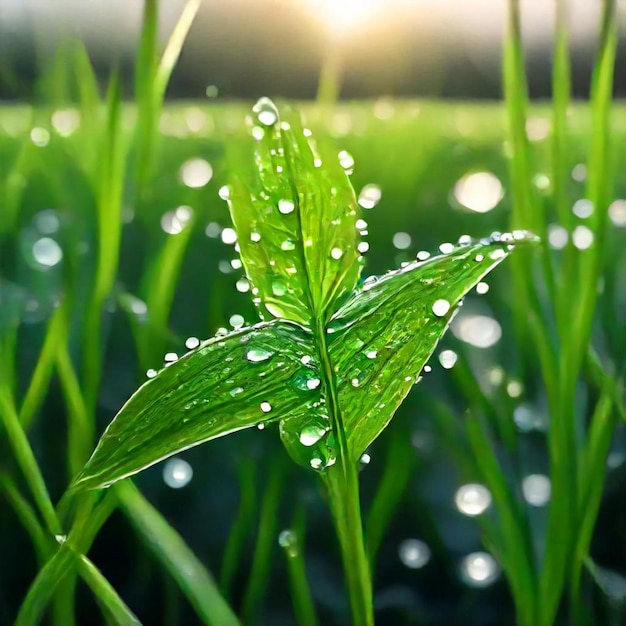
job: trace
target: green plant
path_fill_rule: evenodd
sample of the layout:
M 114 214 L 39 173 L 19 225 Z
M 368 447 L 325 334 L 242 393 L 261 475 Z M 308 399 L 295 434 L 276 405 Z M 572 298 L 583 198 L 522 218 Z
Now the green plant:
M 379 278 L 371 276 L 354 292 L 361 268 L 360 221 L 357 202 L 345 170 L 353 166 L 351 158 L 319 147 L 294 115 L 281 119 L 275 105 L 264 97 L 255 106 L 251 132 L 256 143 L 253 174 L 239 174 L 225 194 L 229 202 L 242 260 L 261 317 L 274 319 L 206 341 L 169 365 L 142 386 L 117 415 L 75 483 L 77 489 L 107 486 L 179 451 L 243 428 L 279 422 L 281 438 L 291 456 L 299 463 L 319 471 L 326 486 L 340 541 L 355 624 L 374 624 L 369 568 L 363 538 L 357 472 L 359 457 L 385 427 L 413 385 L 464 297 L 518 243 L 533 239 L 524 230 L 478 242 L 467 239 L 429 260 L 419 260 Z
M 222 244 L 203 246 L 202 221 L 225 219 L 211 200 L 230 174 L 230 203 L 244 263 L 266 322 L 206 341 L 148 381 L 126 405 L 108 431 L 77 486 L 94 487 L 132 473 L 177 450 L 232 430 L 277 422 L 286 448 L 305 469 L 302 481 L 324 485 L 337 526 L 356 623 L 372 623 L 370 580 L 374 575 L 380 547 L 394 542 L 393 523 L 414 509 L 413 521 L 431 527 L 428 540 L 438 561 L 449 560 L 434 514 L 408 486 L 428 462 L 411 447 L 412 425 L 420 419 L 442 427 L 438 434 L 464 478 L 484 482 L 493 496 L 494 510 L 478 518 L 484 544 L 503 567 L 520 624 L 620 622 L 611 609 L 594 605 L 598 589 L 610 595 L 609 579 L 591 558 L 590 543 L 604 488 L 606 456 L 618 421 L 625 416 L 623 398 L 624 339 L 619 232 L 608 231 L 607 205 L 626 191 L 614 165 L 623 159 L 623 142 L 611 139 L 624 129 L 610 124 L 612 71 L 616 39 L 615 3 L 605 2 L 589 124 L 586 105 L 570 103 L 566 2 L 558 2 L 553 111 L 527 102 L 517 2 L 511 1 L 505 60 L 510 191 L 501 147 L 500 106 L 419 102 L 395 102 L 395 117 L 381 124 L 369 103 L 341 104 L 335 111 L 367 129 L 341 139 L 360 165 L 350 177 L 356 188 L 375 181 L 383 190 L 383 215 L 368 214 L 374 246 L 367 271 L 382 271 L 389 263 L 377 257 L 395 227 L 418 233 L 425 248 L 456 233 L 507 229 L 506 210 L 511 208 L 509 229 L 528 228 L 542 236 L 540 246 L 517 252 L 495 281 L 488 300 L 502 322 L 514 318 L 498 362 L 524 386 L 521 397 L 547 396 L 551 416 L 546 445 L 552 489 L 547 549 L 539 549 L 545 532 L 519 493 L 528 442 L 511 419 L 517 402 L 502 385 L 485 387 L 483 372 L 472 363 L 472 348 L 452 344 L 461 355 L 441 390 L 439 378 L 417 388 L 384 435 L 382 430 L 417 377 L 465 291 L 500 259 L 465 264 L 473 255 L 506 254 L 510 240 L 469 243 L 421 264 L 394 250 L 410 266 L 356 287 L 364 244 L 353 191 L 344 174 L 352 168 L 350 156 L 313 141 L 294 114 L 279 115 L 271 103 L 262 100 L 251 121 L 257 162 L 250 159 L 250 138 L 238 130 L 244 106 L 219 104 L 200 109 L 215 125 L 214 136 L 162 136 L 158 121 L 183 120 L 192 109 L 183 104 L 162 108 L 165 85 L 199 2 L 189 2 L 164 52 L 158 52 L 156 36 L 157 2 L 147 1 L 135 79 L 136 106 L 121 103 L 122 86 L 115 71 L 102 100 L 90 61 L 81 44 L 64 45 L 50 75 L 41 80 L 37 107 L 2 107 L 0 235 L 0 445 L 5 446 L 0 469 L 1 523 L 17 518 L 35 549 L 34 579 L 16 623 L 36 624 L 48 608 L 54 625 L 76 624 L 85 581 L 107 623 L 136 624 L 134 597 L 111 577 L 92 545 L 116 509 L 139 539 L 129 551 L 138 562 L 155 560 L 168 624 L 180 619 L 178 587 L 202 622 L 227 625 L 254 621 L 271 591 L 272 552 L 277 536 L 284 553 L 296 623 L 324 623 L 323 607 L 313 601 L 305 566 L 305 537 L 319 559 L 314 523 L 299 496 L 292 510 L 280 510 L 293 499 L 282 451 L 268 448 L 261 462 L 235 454 L 241 436 L 229 450 L 241 490 L 240 508 L 227 534 L 217 583 L 207 569 L 213 559 L 182 541 L 165 507 L 158 511 L 145 473 L 138 481 L 141 492 L 128 480 L 97 493 L 76 488 L 57 499 L 86 463 L 98 431 L 97 413 L 109 420 L 112 406 L 101 402 L 121 361 L 106 357 L 115 345 L 111 308 L 133 336 L 124 336 L 124 376 L 135 381 L 177 345 L 191 324 L 177 315 L 176 290 L 195 274 L 210 275 L 209 282 L 194 282 L 200 328 L 223 326 L 236 305 L 249 321 L 251 305 L 223 297 L 232 286 L 216 269 Z M 54 272 L 33 271 L 33 289 L 58 286 L 59 306 L 45 309 L 45 333 L 16 314 L 24 298 L 4 276 L 14 248 L 42 206 L 59 207 L 70 225 L 57 236 L 65 256 Z M 477 168 L 491 170 L 506 184 L 499 210 L 478 219 L 461 212 L 446 220 L 446 199 L 457 178 Z M 318 138 L 332 130 L 338 79 L 332 71 L 318 105 L 300 105 Z M 216 174 L 205 192 L 176 184 L 174 174 L 186 155 L 209 157 Z M 586 192 L 596 209 L 586 222 L 572 213 L 569 205 L 577 192 L 568 173 L 588 152 Z M 194 210 L 180 213 L 181 231 L 170 237 L 158 229 L 160 216 L 183 203 Z M 550 142 L 527 142 L 527 123 L 553 115 Z M 372 459 L 384 460 L 380 481 L 371 494 L 376 463 L 357 481 L 361 453 L 372 444 Z M 51 115 L 58 113 L 79 115 L 78 130 L 66 136 L 49 125 Z M 550 221 L 561 223 L 570 236 L 564 252 L 550 247 Z M 146 242 L 128 265 L 122 244 L 138 234 Z M 572 237 L 580 225 L 592 232 L 593 246 L 578 248 Z M 305 233 L 320 225 L 299 216 L 330 215 L 307 248 Z M 461 116 L 472 123 L 462 137 L 450 133 L 449 121 Z M 248 346 L 259 344 L 270 356 L 252 363 L 243 358 Z M 240 579 L 250 536 L 255 534 L 247 582 Z M 49 129 L 49 143 L 41 149 L 29 129 Z M 201 260 L 202 272 L 182 271 L 185 259 Z M 438 299 L 451 307 L 441 318 L 429 308 Z M 455 609 L 458 619 L 467 622 L 468 596 Z M 96 245 L 84 255 L 83 223 Z M 4 536 L 21 545 L 17 522 Z M 374 341 L 386 346 L 370 359 L 367 348 Z M 221 376 L 231 353 L 233 381 Z M 358 486 L 365 487 L 363 532 Z M 206 447 L 209 463 L 224 442 Z M 122 215 L 130 208 L 136 221 L 123 225 Z M 230 162 L 221 163 L 222 145 L 229 146 Z M 279 534 L 286 513 L 293 525 Z M 318 480 L 311 480 L 311 461 L 318 467 Z M 376 590 L 384 590 L 385 576 L 377 576 Z M 552 183 L 539 189 L 538 173 Z M 124 439 L 119 447 L 111 440 L 116 431 Z

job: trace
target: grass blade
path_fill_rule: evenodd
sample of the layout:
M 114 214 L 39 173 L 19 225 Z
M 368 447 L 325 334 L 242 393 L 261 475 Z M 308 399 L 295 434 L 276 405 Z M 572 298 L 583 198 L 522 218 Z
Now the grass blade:
M 94 592 L 99 603 L 104 610 L 108 613 L 111 620 L 118 626 L 136 626 L 141 624 L 141 623 L 120 597 L 115 590 L 94 564 L 85 555 L 73 554 L 74 558 L 78 561 L 78 569 L 81 576 Z
M 115 491 L 121 507 L 145 543 L 177 582 L 183 592 L 188 598 L 198 615 L 205 623 L 217 626 L 238 626 L 239 622 L 226 602 L 221 595 L 213 578 L 176 532 L 139 492 L 132 484 L 127 481 L 117 485 Z

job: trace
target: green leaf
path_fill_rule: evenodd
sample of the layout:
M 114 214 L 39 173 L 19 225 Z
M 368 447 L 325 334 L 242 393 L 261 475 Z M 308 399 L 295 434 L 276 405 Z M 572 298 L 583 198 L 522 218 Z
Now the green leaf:
M 352 460 L 358 460 L 363 452 L 388 424 L 399 406 L 419 377 L 421 371 L 447 328 L 463 297 L 492 269 L 505 258 L 516 243 L 534 239 L 528 233 L 517 231 L 513 234 L 496 235 L 492 238 L 459 246 L 448 253 L 422 262 L 418 261 L 378 278 L 373 276 L 366 279 L 361 287 L 333 316 L 328 326 L 329 340 L 329 356 L 336 378 L 341 414 Z M 287 417 L 281 421 L 281 437 L 291 455 L 302 464 L 322 469 L 335 462 L 335 444 L 325 413 L 323 396 L 320 405 L 309 410 L 305 423 L 298 417 Z
M 276 321 L 261 324 L 209 340 L 171 364 L 140 387 L 122 408 L 105 432 L 91 458 L 75 482 L 77 489 L 102 487 L 135 473 L 175 453 L 220 436 L 286 415 L 299 415 L 307 408 L 302 396 L 312 392 L 300 389 L 301 379 L 311 368 L 301 362 L 301 356 L 310 350 L 309 333 L 297 325 L 289 322 Z
M 315 319 L 326 321 L 333 311 L 333 305 L 339 297 L 354 288 L 360 272 L 357 226 L 357 204 L 354 191 L 336 152 L 315 143 L 296 115 L 289 115 L 282 122 L 274 103 L 263 97 L 253 108 L 252 134 L 255 140 L 254 169 L 247 177 L 237 177 L 230 187 L 228 200 L 244 267 L 252 284 L 261 315 L 290 319 L 308 325 Z M 344 154 L 341 162 L 349 168 L 352 162 L 348 154 Z
M 334 315 L 328 331 L 335 333 L 330 348 L 330 357 L 338 377 L 339 400 L 352 458 L 356 460 L 386 426 L 409 391 L 418 380 L 422 370 L 457 310 L 464 296 L 489 272 L 505 258 L 513 244 L 514 236 L 509 234 L 474 245 L 461 246 L 446 255 L 422 262 L 417 262 L 377 279 L 366 281 L 361 290 Z M 521 231 L 515 234 L 517 241 L 527 239 L 528 235 Z
M 296 117 L 281 121 L 275 105 L 262 98 L 254 108 L 253 136 L 256 142 L 254 175 L 236 180 L 228 196 L 242 259 L 253 286 L 252 293 L 260 310 L 280 319 L 212 339 L 175 362 L 141 387 L 115 417 L 76 483 L 77 487 L 103 487 L 184 449 L 243 428 L 280 419 L 280 435 L 290 455 L 302 465 L 322 470 L 334 463 L 339 453 L 355 461 L 386 426 L 415 382 L 466 293 L 508 254 L 515 244 L 536 239 L 523 230 L 474 242 L 468 237 L 441 247 L 442 256 L 419 260 L 379 278 L 371 276 L 354 292 L 362 263 L 358 251 L 356 200 L 344 168 L 349 157 L 319 151 Z

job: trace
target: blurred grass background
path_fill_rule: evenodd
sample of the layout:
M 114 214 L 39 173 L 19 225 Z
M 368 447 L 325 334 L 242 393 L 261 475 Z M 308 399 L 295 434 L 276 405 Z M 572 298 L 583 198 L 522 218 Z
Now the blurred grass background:
M 13 397 L 53 503 L 59 500 L 99 434 L 151 368 L 161 368 L 165 352 L 182 353 L 187 336 L 211 337 L 218 328 L 256 321 L 236 253 L 222 230 L 230 226 L 227 208 L 217 192 L 228 182 L 225 154 L 230 144 L 250 141 L 243 122 L 253 102 L 173 102 L 158 110 L 165 84 L 157 79 L 156 29 L 143 27 L 135 86 L 136 103 L 121 104 L 121 87 L 113 73 L 105 106 L 85 52 L 70 44 L 41 76 L 37 102 L 0 107 L 0 336 L 3 412 L 10 412 Z M 550 470 L 545 435 L 549 420 L 546 391 L 533 344 L 520 342 L 515 327 L 517 295 L 507 265 L 489 277 L 487 294 L 468 296 L 463 312 L 437 351 L 429 372 L 370 451 L 371 460 L 361 473 L 371 559 L 375 561 L 375 596 L 378 624 L 515 624 L 513 601 L 498 567 L 470 556 L 484 549 L 480 531 L 499 522 L 488 506 L 478 522 L 466 513 L 473 508 L 456 497 L 459 486 L 481 482 L 474 453 L 461 426 L 466 407 L 489 399 L 485 412 L 502 431 L 492 445 L 526 513 L 537 554 L 544 548 Z M 365 274 L 379 273 L 465 234 L 480 236 L 508 228 L 513 208 L 507 114 L 502 104 L 383 98 L 341 103 L 321 110 L 309 102 L 297 103 L 317 136 L 328 136 L 355 158 L 353 185 L 361 197 L 370 246 Z M 288 463 L 273 427 L 213 441 L 143 473 L 134 482 L 218 580 L 223 593 L 248 623 L 294 624 L 289 588 L 294 580 L 292 560 L 282 557 L 278 533 L 292 526 L 303 530 L 307 573 L 320 624 L 349 622 L 336 541 L 322 495 L 309 474 Z M 173 582 L 182 566 L 159 565 L 149 544 L 154 525 L 137 540 L 138 501 L 127 494 L 95 540 L 89 556 L 145 624 L 193 624 L 202 619 Z M 625 361 L 626 261 L 626 180 L 619 166 L 626 161 L 626 116 L 621 102 L 613 110 L 610 221 L 605 240 L 604 290 L 597 306 L 593 337 L 599 357 L 621 371 Z M 610 601 L 591 583 L 585 596 L 589 611 L 604 623 L 622 623 L 626 582 L 626 430 L 621 422 L 611 443 L 603 501 L 590 552 Z M 0 623 L 10 624 L 38 569 L 19 496 L 32 482 L 21 479 L 14 453 L 3 433 L 0 439 L 0 558 Z M 574 248 L 585 250 L 590 207 L 585 202 L 588 157 L 594 137 L 588 104 L 568 107 L 568 145 L 560 164 Z M 548 245 L 559 264 L 567 252 L 567 234 L 553 199 L 552 113 L 548 105 L 532 105 L 525 128 L 532 150 L 532 185 L 548 222 Z M 599 395 L 592 371 L 584 370 L 575 405 L 584 415 Z M 89 591 L 78 583 L 76 624 L 92 624 L 96 608 Z M 60 601 L 53 611 L 53 623 L 71 623 Z M 583 286 L 573 281 L 560 287 L 573 298 Z M 473 490 L 474 506 L 481 509 L 486 500 Z M 514 450 L 505 436 L 515 430 Z M 546 326 L 554 341 L 559 328 Z

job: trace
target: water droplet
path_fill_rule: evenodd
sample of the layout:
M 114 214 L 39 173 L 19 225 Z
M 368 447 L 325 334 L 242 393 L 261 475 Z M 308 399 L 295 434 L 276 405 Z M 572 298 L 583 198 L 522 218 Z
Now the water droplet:
M 147 378 L 154 378 L 157 374 L 158 373 L 157 370 L 150 368 L 152 369 L 148 369 L 146 373 Z
M 229 318 L 229 322 L 231 326 L 235 329 L 238 329 L 244 326 L 245 321 L 242 315 L 238 314 L 234 314 Z
M 593 231 L 586 226 L 580 225 L 573 230 L 572 236 L 572 240 L 575 247 L 580 250 L 584 250 L 589 248 L 593 244 L 594 238 Z
M 587 177 L 587 168 L 585 164 L 581 163 L 575 165 L 571 172 L 571 176 L 574 181 L 579 182 L 584 182 Z
M 332 258 L 336 260 L 340 259 L 343 255 L 343 251 L 339 248 L 335 247 L 331 249 L 331 253 L 330 254 Z
M 211 166 L 206 160 L 199 158 L 195 158 L 187 161 L 181 166 L 179 174 L 182 183 L 191 188 L 200 188 L 205 186 L 211 179 L 213 175 L 213 170 Z
M 460 205 L 472 211 L 479 213 L 485 213 L 495 208 L 500 201 L 503 195 L 503 190 L 499 179 L 493 174 L 489 172 L 477 172 L 468 175 L 462 178 L 455 184 L 453 192 L 455 198 Z
M 55 534 L 54 537 L 58 544 L 59 543 L 61 545 L 65 543 L 67 540 L 67 535 L 63 534 Z
M 477 254 L 474 258 L 475 261 L 478 262 L 482 262 L 484 259 L 485 258 L 484 255 L 480 254 Z
M 46 209 L 39 212 L 34 216 L 33 221 L 34 226 L 41 234 L 50 235 L 58 232 L 60 225 L 59 217 L 56 211 L 52 209 Z
M 452 331 L 455 336 L 465 342 L 479 348 L 488 348 L 494 345 L 501 339 L 502 333 L 500 324 L 494 319 L 490 317 L 481 315 L 464 315 L 455 319 L 452 325 Z
M 427 544 L 417 539 L 407 539 L 402 542 L 398 549 L 399 558 L 406 567 L 413 569 L 418 569 L 426 565 L 429 561 L 431 557 L 431 551 Z
M 285 239 L 281 244 L 281 250 L 286 251 L 290 251 L 295 249 L 295 243 L 294 241 L 290 239 Z
M 460 487 L 457 491 L 455 497 L 455 503 L 460 512 L 469 516 L 476 516 L 482 514 L 490 505 L 492 501 L 492 497 L 490 492 L 483 484 L 467 484 Z
M 205 229 L 205 233 L 207 237 L 213 238 L 217 238 L 220 234 L 222 230 L 221 226 L 216 222 L 210 222 Z
M 454 244 L 447 242 L 446 243 L 442 243 L 439 247 L 440 252 L 443 254 L 448 254 L 453 252 L 455 248 Z
M 455 365 L 458 358 L 457 353 L 452 350 L 444 350 L 439 354 L 439 359 L 441 366 L 445 369 L 451 369 Z
M 433 313 L 437 316 L 441 317 L 445 316 L 449 311 L 451 307 L 450 303 L 444 299 L 438 299 L 433 303 L 432 308 Z
M 358 198 L 358 204 L 365 209 L 372 209 L 378 204 L 382 196 L 381 190 L 379 186 L 374 184 L 368 184 L 363 187 L 360 192 Z
M 608 210 L 610 218 L 614 225 L 618 227 L 626 227 L 626 200 L 622 199 L 617 199 L 611 203 Z
M 285 282 L 281 279 L 276 279 L 272 281 L 272 292 L 275 296 L 279 297 L 285 295 L 287 292 L 287 286 Z
M 572 211 L 578 218 L 585 219 L 590 217 L 593 212 L 593 204 L 590 200 L 586 199 L 579 199 L 573 204 Z
M 298 554 L 298 546 L 297 537 L 295 533 L 291 530 L 286 529 L 282 531 L 279 535 L 278 540 L 279 545 L 284 549 L 288 557 L 295 558 Z
M 489 287 L 488 283 L 481 281 L 476 286 L 476 293 L 480 295 L 484 295 L 485 294 L 489 291 Z
M 375 359 L 377 356 L 377 350 L 370 350 L 366 352 L 366 357 L 370 359 Z
M 80 115 L 77 110 L 68 109 L 64 110 L 58 110 L 53 113 L 51 117 L 51 121 L 52 125 L 55 129 L 62 137 L 66 137 L 72 134 L 77 128 L 80 122 Z
M 409 248 L 412 240 L 410 235 L 405 232 L 396 232 L 393 237 L 393 244 L 395 248 L 403 250 Z
M 196 337 L 190 337 L 185 341 L 185 345 L 188 350 L 192 350 L 196 348 L 200 345 L 200 340 Z
M 246 359 L 251 362 L 261 362 L 266 360 L 270 358 L 273 353 L 266 350 L 262 348 L 255 347 L 251 347 L 246 351 L 245 356 Z
M 35 261 L 44 267 L 52 267 L 58 264 L 63 259 L 63 253 L 61 248 L 57 242 L 53 239 L 48 237 L 44 237 L 35 241 L 32 247 L 32 253 Z
M 357 387 L 359 386 L 361 381 L 360 382 L 359 378 L 354 377 L 356 378 L 352 378 L 351 381 L 350 380 L 352 386 Z
M 307 447 L 315 445 L 325 435 L 328 430 L 323 424 L 310 424 L 303 428 L 299 436 L 299 440 L 301 444 Z M 314 467 L 312 463 L 310 464 Z
M 516 379 L 511 379 L 508 383 L 506 388 L 507 392 L 510 397 L 515 398 L 520 397 L 523 391 L 523 387 L 522 382 Z
M 563 227 L 559 225 L 555 224 L 548 225 L 548 240 L 551 247 L 555 249 L 563 249 L 567 243 L 569 236 L 567 230 Z
M 218 196 L 223 200 L 227 201 L 230 197 L 230 189 L 228 185 L 224 185 L 219 188 L 218 192 Z
M 237 243 L 237 234 L 235 230 L 229 227 L 222 229 L 221 236 L 222 240 L 224 244 L 231 245 Z
M 503 248 L 498 248 L 489 253 L 489 258 L 492 260 L 500 260 L 506 257 L 506 252 Z
M 260 410 L 265 413 L 267 413 L 271 412 L 272 408 L 271 404 L 269 402 L 265 401 L 260 403 Z
M 368 242 L 363 241 L 358 244 L 357 248 L 358 252 L 362 254 L 366 253 L 369 249 L 370 246 Z
M 256 115 L 258 122 L 264 126 L 272 126 L 279 120 L 279 114 L 277 109 L 273 102 L 268 97 L 262 97 L 257 101 L 252 110 Z
M 265 424 L 264 423 L 261 423 L 257 424 L 257 429 L 260 430 L 264 430 L 265 426 Z
M 278 201 L 278 209 L 281 214 L 285 215 L 289 214 L 293 212 L 295 208 L 295 203 L 290 200 L 286 199 L 282 199 Z
M 193 470 L 190 464 L 185 460 L 177 458 L 172 458 L 166 462 L 163 468 L 163 479 L 167 486 L 171 488 L 178 489 L 186 486 L 191 480 L 193 476 Z
M 342 168 L 346 170 L 350 170 L 354 167 L 355 161 L 351 154 L 345 150 L 341 150 L 338 155 L 340 164 Z
M 544 506 L 549 502 L 551 495 L 551 482 L 548 476 L 540 474 L 532 474 L 525 477 L 522 482 L 522 492 L 526 501 L 532 506 L 539 507 Z
M 357 220 L 355 224 L 356 229 L 360 231 L 365 230 L 368 228 L 368 223 L 363 219 L 357 219 Z
M 240 278 L 236 283 L 236 288 L 238 292 L 244 293 L 250 290 L 250 285 L 249 281 L 245 278 Z
M 460 570 L 463 581 L 469 586 L 479 588 L 486 587 L 493 583 L 498 577 L 499 569 L 495 559 L 489 554 L 485 552 L 476 552 L 466 556 L 461 563 Z
M 164 357 L 164 361 L 167 363 L 176 362 L 174 361 L 178 360 L 178 356 L 176 353 L 172 352 L 167 352 Z
M 236 387 L 230 391 L 230 395 L 234 397 L 244 391 L 243 387 Z
M 367 453 L 363 453 L 360 458 L 360 463 L 364 465 L 368 465 L 371 461 L 371 456 Z
M 255 243 L 259 242 L 261 239 L 261 234 L 255 231 L 252 231 L 250 235 L 250 240 Z
M 38 127 L 34 127 L 30 132 L 30 138 L 33 144 L 39 147 L 44 147 L 48 145 L 50 138 L 50 134 L 48 130 L 44 128 Z

